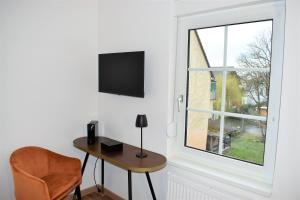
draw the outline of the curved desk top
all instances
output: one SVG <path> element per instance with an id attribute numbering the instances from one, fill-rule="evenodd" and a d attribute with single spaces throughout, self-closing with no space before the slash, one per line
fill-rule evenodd
<path id="1" fill-rule="evenodd" d="M 102 159 L 112 164 L 121 168 L 135 172 L 141 173 L 158 171 L 166 166 L 166 157 L 160 154 L 152 152 L 153 151 L 143 150 L 148 156 L 142 159 L 136 157 L 136 153 L 140 152 L 140 148 L 124 143 L 123 144 L 123 151 L 110 152 L 102 151 L 101 148 L 101 142 L 109 139 L 105 137 L 97 137 L 96 143 L 92 145 L 88 145 L 87 141 L 87 137 L 82 137 L 74 140 L 73 145 L 77 148 L 94 156 Z"/>

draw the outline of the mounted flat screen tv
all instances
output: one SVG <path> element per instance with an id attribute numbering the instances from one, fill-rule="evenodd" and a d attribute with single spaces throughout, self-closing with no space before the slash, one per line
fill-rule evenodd
<path id="1" fill-rule="evenodd" d="M 104 54 L 99 54 L 99 92 L 138 97 L 144 97 L 144 51 L 139 51 L 135 52 L 112 53 Z"/>

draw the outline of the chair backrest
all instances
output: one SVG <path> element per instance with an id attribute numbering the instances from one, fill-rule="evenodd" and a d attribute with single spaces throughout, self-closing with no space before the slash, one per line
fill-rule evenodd
<path id="1" fill-rule="evenodd" d="M 48 150 L 38 147 L 30 146 L 28 147 L 24 147 L 17 150 L 13 152 L 10 158 L 10 163 L 13 170 L 16 169 L 21 170 L 33 176 L 41 178 L 42 177 L 48 174 L 49 167 L 48 162 Z"/>

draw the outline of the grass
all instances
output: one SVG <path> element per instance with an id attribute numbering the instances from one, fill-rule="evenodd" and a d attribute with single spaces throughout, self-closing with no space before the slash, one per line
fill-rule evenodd
<path id="1" fill-rule="evenodd" d="M 232 137 L 231 148 L 225 151 L 223 155 L 247 161 L 261 165 L 263 164 L 264 152 L 264 144 L 261 140 L 261 137 L 255 135 L 247 134 L 244 133 L 239 135 L 235 137 Z"/>

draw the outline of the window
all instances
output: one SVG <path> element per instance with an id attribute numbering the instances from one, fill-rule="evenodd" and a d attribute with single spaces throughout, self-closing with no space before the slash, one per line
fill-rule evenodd
<path id="1" fill-rule="evenodd" d="M 187 95 L 186 117 L 185 146 L 260 165 L 264 165 L 265 138 L 267 130 L 268 102 L 269 96 L 271 64 L 272 40 L 272 20 L 252 22 L 214 27 L 194 29 L 189 29 L 188 58 L 188 67 L 187 78 L 188 82 Z"/>
<path id="2" fill-rule="evenodd" d="M 237 8 L 226 10 L 179 17 L 177 27 L 176 76 L 174 118 L 177 123 L 177 135 L 174 142 L 170 142 L 172 154 L 208 165 L 233 173 L 247 174 L 252 178 L 253 174 L 267 182 L 272 182 L 276 151 L 278 122 L 279 118 L 280 95 L 283 54 L 284 26 L 284 3 L 278 2 Z"/>

